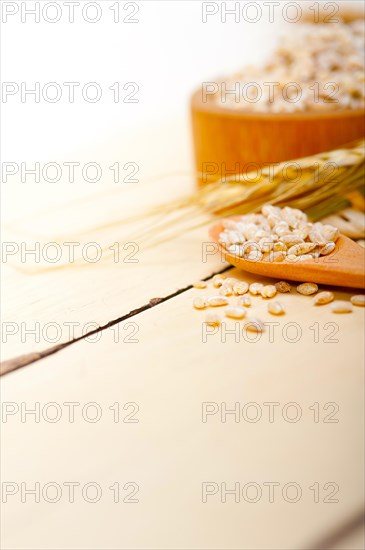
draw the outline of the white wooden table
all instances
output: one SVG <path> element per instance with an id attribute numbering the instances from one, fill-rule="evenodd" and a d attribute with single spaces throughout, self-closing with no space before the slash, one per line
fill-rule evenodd
<path id="1" fill-rule="evenodd" d="M 325 307 L 313 309 L 309 299 L 294 292 L 281 298 L 288 312 L 284 318 L 269 318 L 264 301 L 254 298 L 255 315 L 274 324 L 254 343 L 220 330 L 204 338 L 202 332 L 204 313 L 192 309 L 192 298 L 204 292 L 190 287 L 195 280 L 209 277 L 227 267 L 216 255 L 203 262 L 201 253 L 206 227 L 149 250 L 139 250 L 137 263 L 101 263 L 73 269 L 29 272 L 7 264 L 3 322 L 16 324 L 18 331 L 3 344 L 5 362 L 23 356 L 23 366 L 2 376 L 2 546 L 7 549 L 282 549 L 323 548 L 355 550 L 365 547 L 360 515 L 364 501 L 363 457 L 364 385 L 363 360 L 364 339 L 363 312 L 359 307 L 351 315 L 335 316 Z M 143 206 L 181 192 L 181 180 L 174 177 L 118 190 L 111 182 L 96 199 L 93 190 L 80 191 L 80 202 L 65 208 L 49 196 L 35 212 L 27 210 L 27 197 L 23 197 L 15 223 L 6 225 L 10 240 L 52 239 L 53 235 L 77 237 L 80 227 L 118 219 Z M 53 343 L 41 333 L 38 343 L 18 325 L 23 322 L 28 329 L 33 322 L 59 324 L 61 337 Z M 168 166 L 183 170 L 190 162 L 188 137 L 170 147 Z M 146 174 L 158 174 L 164 152 L 161 143 L 149 149 L 144 146 Z M 109 243 L 124 239 L 125 230 L 112 225 L 106 231 L 88 234 L 86 239 Z M 69 346 L 65 326 L 71 321 L 75 323 L 74 339 L 98 325 L 104 329 Z M 352 293 L 340 289 L 338 297 L 348 298 Z M 5 363 L 5 371 L 18 365 L 17 361 Z M 39 418 L 25 411 L 39 407 Z M 39 490 L 39 502 L 27 490 Z M 142 148 L 138 135 L 132 147 Z M 49 356 L 36 361 L 35 352 Z M 70 484 L 74 483 L 74 498 L 70 498 Z M 154 298 L 163 298 L 162 303 L 149 302 Z M 224 326 L 235 329 L 234 320 Z M 232 268 L 233 276 L 245 277 Z M 5 190 L 11 201 L 13 189 Z M 61 349 L 48 355 L 54 345 Z M 29 196 L 38 190 L 27 188 Z M 294 341 L 299 326 L 300 337 Z"/>

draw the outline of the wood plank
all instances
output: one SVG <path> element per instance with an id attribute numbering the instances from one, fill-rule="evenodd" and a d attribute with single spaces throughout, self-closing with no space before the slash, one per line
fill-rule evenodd
<path id="1" fill-rule="evenodd" d="M 69 505 L 63 491 L 60 502 L 34 504 L 30 496 L 23 505 L 18 494 L 11 497 L 3 508 L 4 547 L 120 549 L 159 548 L 274 549 L 305 548 L 317 540 L 322 540 L 340 525 L 358 513 L 364 503 L 363 462 L 363 414 L 364 392 L 363 355 L 364 338 L 363 311 L 359 307 L 350 315 L 334 316 L 327 307 L 313 308 L 310 298 L 294 294 L 280 297 L 287 309 L 287 316 L 278 319 L 268 317 L 264 300 L 254 298 L 253 310 L 262 320 L 277 322 L 272 343 L 267 330 L 255 344 L 229 334 L 224 343 L 221 330 L 202 341 L 203 313 L 191 308 L 192 298 L 203 291 L 192 289 L 137 316 L 135 326 L 128 326 L 128 320 L 120 325 L 120 342 L 115 342 L 115 330 L 105 329 L 94 344 L 84 340 L 52 356 L 4 377 L 2 381 L 2 401 L 31 404 L 58 402 L 63 415 L 59 422 L 35 421 L 29 416 L 23 424 L 18 412 L 3 423 L 3 438 L 8 447 L 2 450 L 3 480 L 20 483 L 77 481 L 82 484 L 93 481 L 100 485 L 104 493 L 97 504 L 89 504 L 78 497 Z M 202 503 L 202 482 L 227 483 L 227 487 L 256 483 L 262 491 L 261 499 L 254 504 L 242 498 L 236 503 L 232 494 L 222 504 L 220 491 Z M 228 415 L 224 424 L 218 412 L 202 422 L 202 402 L 217 403 L 221 412 L 223 401 L 229 409 L 236 404 L 257 403 L 247 414 L 262 410 L 262 418 L 255 423 Z M 98 403 L 104 415 L 98 423 L 88 423 L 76 411 L 74 423 L 67 422 L 65 402 Z M 110 487 L 116 480 L 123 484 L 131 480 L 139 484 L 139 504 L 113 503 Z M 114 423 L 110 407 L 115 403 L 135 402 L 139 405 L 138 423 Z M 282 496 L 283 485 L 290 482 L 298 483 L 303 494 L 297 503 L 285 501 Z M 266 482 L 280 483 L 273 502 L 269 503 Z M 283 418 L 296 412 L 288 403 L 296 403 L 302 415 L 296 423 Z M 300 340 L 294 344 L 292 328 L 284 326 L 296 322 L 302 332 Z M 273 422 L 269 422 L 267 402 L 279 402 Z M 324 502 L 336 485 L 324 487 L 326 483 L 338 484 L 337 502 Z M 324 417 L 334 411 L 327 403 L 335 404 L 333 423 L 324 422 Z M 315 422 L 312 408 L 314 403 L 319 403 L 319 422 Z M 317 321 L 319 328 L 319 341 L 315 341 L 312 326 Z M 126 342 L 124 338 L 134 330 L 137 343 Z M 321 488 L 318 503 L 314 502 L 314 483 Z M 339 330 L 331 336 L 334 327 L 327 323 L 335 323 Z M 233 320 L 225 328 L 235 328 Z"/>
<path id="2" fill-rule="evenodd" d="M 104 168 L 103 181 L 93 184 L 80 180 L 71 185 L 65 178 L 56 185 L 47 185 L 30 181 L 10 180 L 4 187 L 4 201 L 7 205 L 3 241 L 13 243 L 19 250 L 32 249 L 39 243 L 41 256 L 39 264 L 28 254 L 24 264 L 20 252 L 9 256 L 3 270 L 2 302 L 3 330 L 3 361 L 31 353 L 36 353 L 79 337 L 124 315 L 148 303 L 152 298 L 165 296 L 221 269 L 226 265 L 219 255 L 208 257 L 206 262 L 202 261 L 202 242 L 208 240 L 206 227 L 153 249 L 146 249 L 136 235 L 145 221 L 124 225 L 119 222 L 169 199 L 189 193 L 195 187 L 195 179 L 191 169 L 189 124 L 184 112 L 184 117 L 180 117 L 131 136 L 107 136 L 100 150 L 77 151 L 68 157 L 83 164 L 92 158 Z M 121 159 L 138 161 L 140 171 L 136 176 L 141 180 L 135 184 L 113 183 L 113 171 L 105 169 Z M 75 250 L 75 259 L 82 257 L 80 251 L 92 241 L 103 249 L 102 259 L 95 263 L 83 259 L 80 267 L 74 264 L 66 269 L 59 269 L 70 254 L 66 242 L 79 243 Z M 44 261 L 41 254 L 48 255 L 46 245 L 50 242 L 60 243 L 62 252 L 61 261 L 54 264 Z M 49 257 L 57 251 L 49 249 Z M 118 241 L 122 243 L 117 248 L 113 245 Z M 105 260 L 107 252 L 113 256 Z M 154 139 L 158 130 L 159 140 Z"/>

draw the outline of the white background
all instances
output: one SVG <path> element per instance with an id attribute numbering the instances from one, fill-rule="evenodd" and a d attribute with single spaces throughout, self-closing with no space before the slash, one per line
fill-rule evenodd
<path id="1" fill-rule="evenodd" d="M 283 11 L 290 2 L 282 2 L 275 9 L 274 22 L 269 22 L 270 12 L 266 2 L 250 2 L 262 7 L 262 15 L 255 23 L 256 8 L 243 12 L 248 2 L 210 2 L 209 10 L 218 11 L 203 21 L 204 2 L 192 0 L 172 1 L 142 0 L 135 3 L 139 10 L 133 17 L 138 23 L 122 22 L 134 8 L 126 2 L 119 2 L 120 22 L 114 22 L 114 12 L 110 8 L 117 3 L 103 0 L 96 3 L 101 14 L 100 20 L 95 23 L 87 22 L 81 11 L 89 1 L 81 0 L 75 4 L 75 22 L 69 22 L 69 11 L 64 1 L 50 2 L 40 0 L 40 23 L 29 11 L 36 7 L 34 1 L 2 2 L 2 81 L 33 89 L 37 81 L 41 87 L 50 82 L 57 82 L 63 93 L 60 101 L 51 104 L 42 98 L 38 104 L 31 94 L 22 103 L 20 93 L 2 99 L 2 162 L 33 163 L 72 161 L 99 161 L 100 157 L 111 162 L 141 162 L 138 156 L 142 141 L 156 165 L 153 170 L 146 158 L 141 169 L 142 176 L 164 171 L 167 157 L 180 169 L 192 170 L 189 110 L 189 96 L 204 81 L 242 69 L 247 63 L 254 64 L 267 58 L 280 33 L 297 25 L 283 21 Z M 27 186 L 7 185 L 6 191 L 9 202 L 5 210 L 6 218 L 14 219 L 13 210 L 20 212 L 44 201 L 76 197 L 82 187 L 70 189 L 68 185 L 39 185 L 30 191 L 32 179 L 28 177 Z M 122 86 L 127 82 L 135 82 L 139 85 L 138 104 L 115 103 L 110 88 L 116 81 Z M 83 99 L 80 91 L 87 82 L 98 82 L 104 94 L 98 103 L 89 103 Z M 80 82 L 76 89 L 74 103 L 70 103 L 64 82 Z M 239 7 L 238 16 L 228 15 L 224 22 L 223 11 Z M 96 10 L 91 5 L 86 13 L 90 20 L 96 17 Z M 290 7 L 285 13 L 291 19 L 295 13 Z M 45 19 L 54 19 L 60 15 L 60 20 L 54 24 Z M 360 6 L 363 2 L 345 2 L 346 6 L 353 4 Z M 315 2 L 300 2 L 307 7 Z M 15 15 L 5 15 L 15 9 Z M 48 3 L 45 16 L 43 10 Z"/>

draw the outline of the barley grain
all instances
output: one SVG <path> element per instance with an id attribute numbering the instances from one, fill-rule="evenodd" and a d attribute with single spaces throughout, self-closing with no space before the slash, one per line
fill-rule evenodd
<path id="1" fill-rule="evenodd" d="M 211 307 L 219 307 L 223 306 L 228 305 L 229 302 L 228 301 L 224 296 L 212 296 L 214 297 L 210 297 L 205 301 L 207 301 L 207 305 Z"/>
<path id="2" fill-rule="evenodd" d="M 305 295 L 311 295 L 316 293 L 317 291 L 318 293 L 318 288 L 317 284 L 313 283 L 303 283 L 298 286 L 297 285 L 297 290 L 300 294 Z"/>
<path id="3" fill-rule="evenodd" d="M 222 296 L 231 296 L 233 292 L 232 286 L 229 284 L 225 283 L 220 287 L 219 292 Z"/>
<path id="4" fill-rule="evenodd" d="M 324 305 L 329 303 L 333 301 L 334 299 L 334 295 L 332 292 L 328 291 L 325 291 L 318 293 L 315 297 L 313 301 L 314 305 Z"/>
<path id="5" fill-rule="evenodd" d="M 250 332 L 262 333 L 265 329 L 264 325 L 261 320 L 258 319 L 253 317 L 249 317 L 245 320 L 243 325 L 246 330 Z"/>
<path id="6" fill-rule="evenodd" d="M 286 252 L 287 250 L 287 246 L 281 239 L 280 241 L 276 241 L 273 246 L 273 251 L 276 252 Z"/>
<path id="7" fill-rule="evenodd" d="M 246 311 L 244 308 L 237 306 L 235 307 L 234 306 L 227 308 L 225 311 L 225 315 L 230 318 L 237 319 L 243 319 L 246 315 Z"/>
<path id="8" fill-rule="evenodd" d="M 278 281 L 275 285 L 276 288 L 279 293 L 287 293 L 291 291 L 291 285 L 288 283 L 284 281 L 280 281 L 279 283 Z"/>
<path id="9" fill-rule="evenodd" d="M 213 313 L 208 313 L 205 319 L 205 323 L 210 326 L 218 326 L 221 324 L 221 320 L 219 316 Z"/>
<path id="10" fill-rule="evenodd" d="M 331 305 L 331 309 L 333 313 L 349 313 L 353 311 L 353 308 L 351 302 L 349 302 L 338 300 L 339 301 L 334 301 Z"/>
<path id="11" fill-rule="evenodd" d="M 331 242 L 336 242 L 339 236 L 339 230 L 335 227 L 331 225 L 323 225 L 322 232 L 327 241 L 328 242 L 333 241 Z"/>
<path id="12" fill-rule="evenodd" d="M 193 304 L 194 308 L 199 309 L 204 309 L 208 306 L 207 302 L 205 298 L 197 297 L 193 300 Z"/>
<path id="13" fill-rule="evenodd" d="M 221 93 L 215 92 L 211 99 L 222 107 L 251 112 L 281 113 L 329 111 L 344 109 L 363 109 L 365 96 L 363 87 L 364 57 L 364 37 L 363 22 L 360 14 L 359 19 L 345 23 L 339 18 L 336 25 L 328 25 L 324 21 L 314 24 L 304 24 L 280 37 L 277 48 L 273 51 L 268 61 L 262 64 L 244 67 L 241 71 L 225 78 L 224 82 L 228 90 L 238 85 L 240 90 L 254 81 L 261 91 L 258 98 L 256 90 L 248 90 L 237 99 L 235 94 L 225 95 L 224 101 Z M 272 98 L 266 86 L 268 82 L 281 82 L 280 90 L 287 83 L 295 83 L 301 91 L 299 98 L 296 88 L 283 94 L 276 91 Z M 310 82 L 322 83 L 317 94 L 310 93 Z M 324 82 L 330 82 L 336 89 L 335 96 L 331 87 L 327 90 Z M 289 215 L 296 215 L 289 211 L 286 215 L 286 219 L 291 219 Z M 275 210 L 267 210 L 272 216 Z"/>
<path id="14" fill-rule="evenodd" d="M 351 297 L 351 302 L 354 306 L 363 307 L 365 306 L 365 295 L 355 295 Z"/>
<path id="15" fill-rule="evenodd" d="M 238 244 L 235 244 L 228 246 L 227 249 L 232 255 L 241 256 L 243 255 L 243 246 Z"/>
<path id="16" fill-rule="evenodd" d="M 295 256 L 305 255 L 307 254 L 316 248 L 316 244 L 314 243 L 300 243 L 302 244 L 297 244 L 289 248 L 288 252 L 289 256 L 291 254 L 297 255 Z"/>
<path id="17" fill-rule="evenodd" d="M 247 293 L 249 288 L 249 286 L 247 282 L 243 281 L 237 281 L 233 286 L 233 294 L 236 295 L 243 295 Z"/>
<path id="18" fill-rule="evenodd" d="M 259 250 L 254 250 L 250 252 L 249 253 L 246 257 L 247 260 L 253 262 L 258 262 L 262 260 L 263 256 L 262 252 Z"/>
<path id="19" fill-rule="evenodd" d="M 225 281 L 225 284 L 230 285 L 232 288 L 236 283 L 241 282 L 237 279 L 232 277 L 228 277 Z"/>
<path id="20" fill-rule="evenodd" d="M 193 282 L 193 287 L 199 289 L 205 289 L 207 287 L 207 283 L 204 281 L 198 281 L 194 283 Z"/>
<path id="21" fill-rule="evenodd" d="M 263 289 L 264 285 L 260 283 L 256 282 L 249 285 L 249 291 L 251 295 L 257 295 L 261 294 L 261 290 Z"/>
<path id="22" fill-rule="evenodd" d="M 283 251 L 278 251 L 269 253 L 267 257 L 266 261 L 271 262 L 283 262 L 286 258 L 287 255 L 286 251 L 282 250 Z"/>
<path id="23" fill-rule="evenodd" d="M 224 283 L 225 279 L 225 277 L 219 274 L 218 274 L 214 276 L 212 280 L 213 284 L 213 285 L 215 288 L 219 288 Z"/>
<path id="24" fill-rule="evenodd" d="M 272 301 L 268 303 L 268 312 L 274 315 L 281 315 L 285 313 L 285 311 L 281 303 L 277 301 Z"/>
<path id="25" fill-rule="evenodd" d="M 240 296 L 237 301 L 238 306 L 245 307 L 250 307 L 251 305 L 251 299 L 249 295 L 247 294 L 243 296 Z"/>
<path id="26" fill-rule="evenodd" d="M 261 290 L 261 296 L 264 298 L 271 298 L 275 296 L 277 292 L 277 290 L 275 286 L 273 285 L 265 285 Z"/>
<path id="27" fill-rule="evenodd" d="M 280 241 L 286 246 L 284 247 L 289 247 L 289 248 L 295 245 L 302 244 L 304 243 L 304 240 L 299 236 L 293 233 L 288 234 L 284 235 L 280 238 Z"/>
<path id="28" fill-rule="evenodd" d="M 320 250 L 320 255 L 323 256 L 327 255 L 331 253 L 335 250 L 336 245 L 335 242 L 331 241 L 328 242 L 328 243 L 323 246 Z"/>

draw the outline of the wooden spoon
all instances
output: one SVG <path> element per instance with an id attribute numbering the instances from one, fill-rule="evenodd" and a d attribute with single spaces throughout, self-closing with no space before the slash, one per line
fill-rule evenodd
<path id="1" fill-rule="evenodd" d="M 336 243 L 336 249 L 331 254 L 311 260 L 298 261 L 294 263 L 290 262 L 251 261 L 230 253 L 218 242 L 220 233 L 224 230 L 222 222 L 216 222 L 210 227 L 209 234 L 211 239 L 217 244 L 222 255 L 228 262 L 242 270 L 268 277 L 272 277 L 281 280 L 292 280 L 304 282 L 312 282 L 330 285 L 357 288 L 365 288 L 365 249 L 344 235 L 340 235 Z M 232 217 L 236 219 L 240 217 Z"/>

